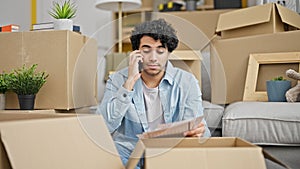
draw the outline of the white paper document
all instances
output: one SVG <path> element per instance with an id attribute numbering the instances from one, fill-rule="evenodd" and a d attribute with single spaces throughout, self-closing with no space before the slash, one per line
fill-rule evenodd
<path id="1" fill-rule="evenodd" d="M 145 132 L 137 136 L 140 138 L 154 138 L 173 137 L 182 137 L 184 136 L 183 133 L 190 130 L 195 129 L 201 122 L 203 118 L 203 116 L 199 116 L 199 117 L 187 120 L 176 122 L 172 123 L 162 124 L 156 129 L 152 131 L 148 132 Z"/>

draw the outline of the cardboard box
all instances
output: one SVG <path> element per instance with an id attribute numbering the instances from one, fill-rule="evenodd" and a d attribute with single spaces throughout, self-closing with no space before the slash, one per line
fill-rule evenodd
<path id="1" fill-rule="evenodd" d="M 180 169 L 185 168 L 218 169 L 222 168 L 227 169 L 266 169 L 263 151 L 261 147 L 256 146 L 248 142 L 238 138 L 222 137 L 213 137 L 209 138 L 204 138 L 200 139 L 196 138 L 175 138 L 143 139 L 139 141 L 126 167 L 126 168 L 130 169 L 135 167 L 140 158 L 144 155 L 145 169 L 156 169 L 165 168 Z"/>
<path id="2" fill-rule="evenodd" d="M 115 169 L 120 169 L 124 167 L 115 147 L 112 139 L 101 116 L 97 115 L 83 115 L 79 116 L 71 115 L 65 115 L 49 114 L 44 112 L 40 113 L 0 113 L 0 169 L 22 168 L 33 169 L 60 169 L 58 168 L 81 169 L 85 168 L 92 169 L 106 168 Z"/>
<path id="3" fill-rule="evenodd" d="M 36 97 L 35 108 L 38 109 L 71 109 L 93 105 L 97 104 L 96 97 L 95 87 L 97 67 L 97 44 L 96 40 L 87 37 L 71 31 L 35 31 L 31 32 L 0 33 L 0 72 L 4 71 L 9 72 L 13 69 L 18 69 L 24 64 L 30 66 L 35 63 L 38 63 L 37 71 L 46 71 L 49 75 L 46 83 L 40 90 Z M 6 102 L 6 109 L 19 109 L 17 97 L 16 93 L 7 93 Z"/>
<path id="4" fill-rule="evenodd" d="M 205 5 L 212 5 L 213 7 L 214 3 L 214 0 L 205 0 Z"/>
<path id="5" fill-rule="evenodd" d="M 288 52 L 295 52 L 299 51 L 300 35 L 300 31 L 290 31 L 286 32 L 282 32 L 273 34 L 269 34 L 227 39 L 216 39 L 212 41 L 211 52 L 211 76 L 212 98 L 212 102 L 222 104 L 232 103 L 238 101 L 242 101 L 248 65 L 249 55 L 253 53 L 265 53 Z M 278 64 L 279 65 L 264 65 L 261 70 L 269 69 L 269 71 L 259 71 L 258 77 L 257 90 L 265 90 L 265 84 L 266 80 L 270 80 L 270 75 L 275 74 L 283 74 L 289 67 L 298 70 L 297 64 L 287 66 Z M 272 66 L 276 66 L 276 68 L 271 68 Z"/>
<path id="6" fill-rule="evenodd" d="M 141 8 L 144 9 L 148 10 L 146 9 L 152 9 L 153 7 L 153 1 L 146 0 L 142 0 L 142 4 Z"/>
<path id="7" fill-rule="evenodd" d="M 220 14 L 225 13 L 232 11 L 232 9 L 228 10 L 213 10 L 203 11 L 175 12 L 171 12 L 157 13 L 153 14 L 152 18 L 164 18 L 167 22 L 171 24 L 177 32 L 178 37 L 180 41 L 179 45 L 177 49 L 180 50 L 188 50 L 193 49 L 200 50 L 204 48 L 210 41 L 214 36 L 217 25 L 218 19 Z"/>
<path id="8" fill-rule="evenodd" d="M 273 3 L 267 3 L 269 4 L 255 6 L 243 9 L 233 11 L 225 13 L 220 15 L 217 26 L 216 32 L 220 33 L 222 38 L 230 38 L 246 36 L 271 33 L 282 32 L 291 29 L 295 30 L 300 28 L 300 18 L 299 14 L 281 5 Z"/>

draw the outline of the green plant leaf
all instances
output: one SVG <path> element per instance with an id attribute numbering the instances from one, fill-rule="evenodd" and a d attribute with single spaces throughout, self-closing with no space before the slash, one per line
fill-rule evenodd
<path id="1" fill-rule="evenodd" d="M 0 93 L 4 94 L 5 92 L 9 90 L 9 85 L 11 78 L 12 74 L 10 74 L 12 73 L 8 74 L 4 72 L 1 74 L 0 75 Z"/>
<path id="2" fill-rule="evenodd" d="M 71 19 L 75 17 L 76 16 L 77 6 L 69 0 L 66 0 L 68 1 L 64 1 L 62 4 L 58 4 L 60 3 L 54 1 L 51 9 L 53 10 L 48 12 L 50 15 L 51 16 L 56 19 Z"/>
<path id="3" fill-rule="evenodd" d="M 284 76 L 278 76 L 276 77 L 275 77 L 271 80 L 274 81 L 282 81 L 287 80 L 282 77 Z"/>
<path id="4" fill-rule="evenodd" d="M 25 95 L 30 94 L 36 94 L 44 84 L 49 75 L 44 72 L 36 72 L 37 64 L 33 64 L 32 66 L 28 68 L 23 65 L 22 68 L 16 69 L 18 70 L 13 70 L 13 75 L 12 73 L 11 79 L 9 84 L 9 88 L 14 92 L 17 94 Z"/>

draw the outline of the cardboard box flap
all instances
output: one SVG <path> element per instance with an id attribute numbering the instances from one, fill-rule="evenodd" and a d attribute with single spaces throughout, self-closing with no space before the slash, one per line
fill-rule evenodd
<path id="1" fill-rule="evenodd" d="M 278 4 L 272 3 L 267 3 L 269 4 L 255 6 L 237 10 L 228 12 L 226 13 L 220 14 L 217 26 L 216 32 L 226 31 L 249 26 L 254 25 L 270 22 L 273 20 L 274 24 L 273 22 L 274 30 L 276 26 L 281 26 L 277 24 L 279 24 L 284 23 L 299 29 L 300 27 L 300 18 L 298 14 L 298 13 L 289 9 Z M 278 18 L 280 20 L 274 22 L 277 18 Z"/>
<path id="2" fill-rule="evenodd" d="M 70 116 L 76 116 L 73 114 L 55 114 L 55 110 L 53 109 L 49 110 L 8 110 L 0 111 L 0 123 L 2 122 L 6 122 L 20 120 L 28 120 L 37 119 L 50 118 L 54 118 Z"/>
<path id="3" fill-rule="evenodd" d="M 256 6 L 238 10 L 232 11 L 226 13 L 220 14 L 217 26 L 216 32 L 219 32 L 227 30 L 234 29 L 247 26 L 252 25 L 263 23 L 270 21 L 271 17 L 272 7 L 272 3 L 268 3 L 270 4 Z M 245 16 L 250 16 L 252 17 L 247 17 L 245 20 Z"/>
<path id="4" fill-rule="evenodd" d="M 120 158 L 109 133 L 101 116 L 97 115 L 84 115 L 76 117 L 55 118 L 20 121 L 13 121 L 0 123 L 1 140 L 6 152 L 12 168 L 48 169 L 59 168 L 67 168 L 78 169 L 87 168 L 91 169 L 106 168 L 124 168 Z"/>
<path id="5" fill-rule="evenodd" d="M 276 4 L 278 11 L 278 12 L 281 17 L 282 22 L 283 22 L 296 28 L 300 29 L 300 17 L 298 13 L 294 11 L 290 10 L 289 10 L 286 8 L 280 5 Z"/>
<path id="6" fill-rule="evenodd" d="M 134 169 L 138 164 L 141 157 L 142 159 L 142 157 L 144 153 L 145 147 L 142 141 L 140 140 L 139 140 L 136 145 L 135 148 L 132 153 L 129 160 L 128 161 L 126 165 L 126 169 Z"/>
<path id="7" fill-rule="evenodd" d="M 198 139 L 187 137 L 189 138 L 167 138 L 161 139 L 157 138 L 147 139 L 141 139 L 142 143 L 145 146 L 140 146 L 143 148 L 147 147 L 148 148 L 167 148 L 171 147 L 178 148 L 202 147 L 258 147 L 244 140 L 239 139 L 234 137 L 227 137 L 221 138 L 217 137 L 215 138 L 208 137 L 210 138 L 198 138 Z"/>
<path id="8" fill-rule="evenodd" d="M 267 159 L 269 159 L 269 160 L 274 162 L 280 165 L 285 168 L 289 169 L 290 167 L 281 161 L 280 161 L 265 151 L 263 150 L 264 157 Z"/>

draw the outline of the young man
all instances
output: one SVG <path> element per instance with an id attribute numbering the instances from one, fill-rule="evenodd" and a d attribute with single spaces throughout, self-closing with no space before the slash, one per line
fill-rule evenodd
<path id="1" fill-rule="evenodd" d="M 197 117 L 203 115 L 201 92 L 196 78 L 190 73 L 174 67 L 168 60 L 170 53 L 178 46 L 178 41 L 175 30 L 164 19 L 158 19 L 140 24 L 135 27 L 130 38 L 133 50 L 129 56 L 129 66 L 113 74 L 109 78 L 101 105 L 97 109 L 97 114 L 102 114 L 111 133 L 124 164 L 126 163 L 138 139 L 137 135 L 155 129 L 159 124 L 176 122 Z M 210 133 L 204 120 L 196 128 L 183 134 L 185 136 L 209 137 Z M 139 70 L 139 62 L 141 62 L 143 68 L 141 72 Z"/>

